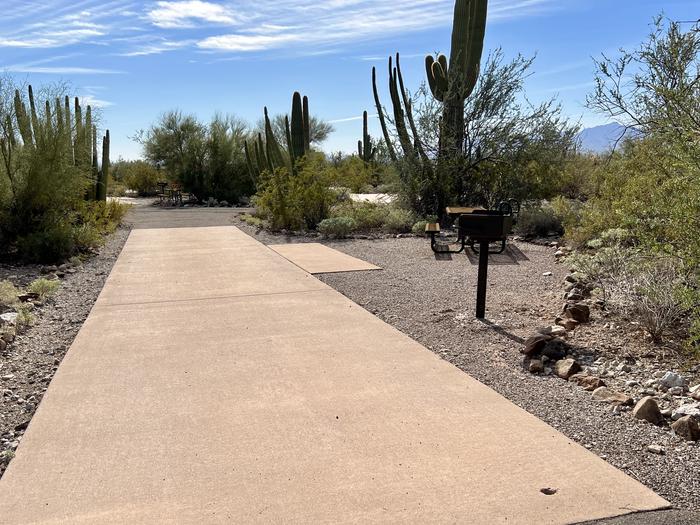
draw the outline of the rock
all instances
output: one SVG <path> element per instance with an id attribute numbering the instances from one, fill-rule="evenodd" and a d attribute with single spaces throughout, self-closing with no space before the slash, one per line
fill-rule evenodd
<path id="1" fill-rule="evenodd" d="M 700 424 L 696 418 L 688 415 L 681 418 L 674 422 L 671 427 L 677 435 L 688 441 L 696 441 L 700 440 Z"/>
<path id="2" fill-rule="evenodd" d="M 662 447 L 658 445 L 650 445 L 646 447 L 647 451 L 658 455 L 665 455 L 665 449 Z"/>
<path id="3" fill-rule="evenodd" d="M 550 336 L 555 337 L 566 337 L 566 330 L 564 327 L 556 325 L 546 327 L 538 329 L 537 332 L 542 335 Z"/>
<path id="4" fill-rule="evenodd" d="M 231 205 L 225 200 L 221 200 L 219 204 L 220 207 L 228 207 Z"/>
<path id="5" fill-rule="evenodd" d="M 685 391 L 683 387 L 678 386 L 676 387 L 672 387 L 668 389 L 668 393 L 674 396 L 681 396 L 683 395 Z"/>
<path id="6" fill-rule="evenodd" d="M 691 398 L 695 400 L 700 401 L 700 391 L 694 391 L 690 396 Z"/>
<path id="7" fill-rule="evenodd" d="M 15 338 L 15 334 L 13 332 L 7 331 L 5 332 L 0 337 L 0 338 L 8 344 L 12 343 L 13 342 Z"/>
<path id="8" fill-rule="evenodd" d="M 554 253 L 555 257 L 559 258 L 564 256 L 565 254 L 566 256 L 566 252 L 562 251 L 563 250 L 559 250 Z"/>
<path id="9" fill-rule="evenodd" d="M 526 340 L 525 345 L 521 352 L 522 353 L 528 356 L 533 356 L 540 352 L 551 339 L 551 336 L 542 334 L 538 334 L 531 337 Z"/>
<path id="10" fill-rule="evenodd" d="M 545 277 L 549 277 L 553 275 L 552 272 L 551 272 L 547 271 L 549 272 L 545 272 L 541 275 Z"/>
<path id="11" fill-rule="evenodd" d="M 641 399 L 635 406 L 632 412 L 633 416 L 638 419 L 647 421 L 655 425 L 659 425 L 664 421 L 658 405 L 654 398 L 648 396 Z"/>
<path id="12" fill-rule="evenodd" d="M 689 392 L 692 394 L 693 393 L 700 392 L 700 383 L 689 388 Z"/>
<path id="13" fill-rule="evenodd" d="M 570 377 L 569 380 L 575 383 L 582 388 L 587 391 L 593 391 L 598 388 L 606 386 L 604 381 L 598 377 L 590 375 L 583 373 L 578 373 Z"/>
<path id="14" fill-rule="evenodd" d="M 584 297 L 582 290 L 578 288 L 574 288 L 568 292 L 565 297 L 566 300 L 573 301 L 579 301 L 583 299 Z"/>
<path id="15" fill-rule="evenodd" d="M 604 402 L 610 403 L 614 405 L 626 405 L 631 406 L 633 403 L 633 399 L 629 396 L 623 393 L 615 391 L 605 386 L 602 386 L 593 391 L 592 396 L 594 400 Z"/>
<path id="16" fill-rule="evenodd" d="M 682 405 L 673 411 L 671 418 L 675 421 L 685 416 L 692 416 L 700 419 L 700 403 L 691 403 Z"/>
<path id="17" fill-rule="evenodd" d="M 672 415 L 672 409 L 668 408 L 669 409 L 664 409 L 660 411 L 662 415 L 666 418 L 670 418 Z"/>
<path id="18" fill-rule="evenodd" d="M 674 372 L 669 371 L 664 374 L 659 381 L 659 385 L 669 389 L 675 387 L 680 387 L 687 388 L 687 381 L 683 377 L 678 374 Z"/>
<path id="19" fill-rule="evenodd" d="M 567 356 L 570 348 L 564 342 L 559 339 L 553 339 L 547 342 L 541 350 L 541 355 L 555 361 L 563 359 Z"/>
<path id="20" fill-rule="evenodd" d="M 578 283 L 579 280 L 576 275 L 577 274 L 571 273 L 565 277 L 565 282 L 574 284 Z"/>
<path id="21" fill-rule="evenodd" d="M 562 326 L 568 331 L 573 331 L 579 324 L 579 322 L 573 319 L 566 319 L 562 321 Z"/>
<path id="22" fill-rule="evenodd" d="M 581 369 L 580 365 L 572 358 L 568 358 L 563 360 L 557 361 L 554 366 L 554 370 L 557 376 L 563 379 L 567 380 L 573 375 L 580 371 Z"/>
<path id="23" fill-rule="evenodd" d="M 538 359 L 532 359 L 529 364 L 528 369 L 530 373 L 537 374 L 544 372 L 544 366 L 542 361 Z"/>
<path id="24" fill-rule="evenodd" d="M 576 321 L 579 323 L 587 323 L 590 319 L 590 309 L 587 305 L 578 303 L 580 304 L 567 304 L 564 312 L 567 317 Z"/>
<path id="25" fill-rule="evenodd" d="M 16 324 L 17 316 L 18 318 L 18 313 L 14 312 L 9 312 L 0 315 L 0 326 L 6 324 L 8 324 L 13 326 Z"/>
<path id="26" fill-rule="evenodd" d="M 0 352 L 4 352 L 6 350 L 8 343 L 2 339 L 0 339 Z"/>

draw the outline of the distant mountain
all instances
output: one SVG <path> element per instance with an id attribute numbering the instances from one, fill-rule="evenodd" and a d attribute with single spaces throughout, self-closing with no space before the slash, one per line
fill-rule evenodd
<path id="1" fill-rule="evenodd" d="M 584 129 L 578 134 L 578 139 L 582 150 L 597 153 L 605 152 L 614 146 L 616 142 L 623 135 L 627 138 L 633 138 L 637 133 L 633 130 L 625 130 L 624 126 L 617 123 L 608 124 Z"/>

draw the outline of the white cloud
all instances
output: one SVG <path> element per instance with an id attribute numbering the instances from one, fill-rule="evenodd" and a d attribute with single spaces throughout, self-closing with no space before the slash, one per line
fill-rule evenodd
<path id="1" fill-rule="evenodd" d="M 298 41 L 302 38 L 301 35 L 291 34 L 269 35 L 226 34 L 207 38 L 197 43 L 200 48 L 207 49 L 229 51 L 256 51 L 280 47 L 291 42 Z"/>
<path id="2" fill-rule="evenodd" d="M 236 19 L 232 15 L 227 8 L 221 5 L 209 2 L 198 0 L 188 0 L 184 1 L 160 1 L 156 3 L 157 7 L 148 12 L 147 16 L 150 21 L 155 25 L 162 28 L 185 28 L 194 26 L 195 21 L 230 25 L 236 23 Z"/>
<path id="3" fill-rule="evenodd" d="M 124 72 L 115 70 L 83 67 L 61 66 L 39 66 L 23 65 L 19 64 L 5 67 L 4 69 L 9 72 L 31 73 L 38 74 L 71 75 L 87 75 L 110 74 L 123 74 Z"/>
<path id="4" fill-rule="evenodd" d="M 112 106 L 115 104 L 113 102 L 97 98 L 92 95 L 85 95 L 80 97 L 81 105 L 85 106 L 89 105 L 94 108 L 102 108 Z"/>

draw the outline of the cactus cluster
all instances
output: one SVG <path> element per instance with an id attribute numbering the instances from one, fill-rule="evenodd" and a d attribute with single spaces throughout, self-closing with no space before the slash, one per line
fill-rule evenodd
<path id="1" fill-rule="evenodd" d="M 371 137 L 368 131 L 368 115 L 367 111 L 363 111 L 363 136 L 362 140 L 358 140 L 358 156 L 367 164 L 373 163 L 376 153 L 376 147 L 373 146 Z"/>
<path id="2" fill-rule="evenodd" d="M 109 166 L 109 130 L 103 140 L 103 155 L 102 170 L 99 169 L 97 158 L 97 130 L 93 122 L 91 105 L 86 106 L 84 114 L 78 98 L 74 98 L 74 109 L 71 115 L 70 97 L 66 96 L 63 101 L 56 97 L 53 108 L 47 99 L 43 115 L 38 112 L 32 85 L 28 89 L 29 109 L 23 100 L 19 90 L 15 90 L 14 99 L 14 108 L 19 136 L 24 147 L 44 149 L 52 139 L 61 140 L 66 153 L 76 167 L 84 169 L 89 175 L 89 182 L 86 192 L 86 199 L 106 200 L 107 177 Z M 3 143 L 3 148 L 13 148 L 19 145 L 17 138 L 12 133 L 8 144 Z M 11 122 L 6 125 L 11 129 Z"/>
<path id="3" fill-rule="evenodd" d="M 311 150 L 309 106 L 307 97 L 295 92 L 292 99 L 291 122 L 289 116 L 285 116 L 285 128 L 286 150 L 281 147 L 274 134 L 267 107 L 264 108 L 264 139 L 260 132 L 250 146 L 246 140 L 244 147 L 247 166 L 251 177 L 256 181 L 263 171 L 274 172 L 277 168 L 286 167 L 290 173 L 294 172 L 297 162 Z"/>

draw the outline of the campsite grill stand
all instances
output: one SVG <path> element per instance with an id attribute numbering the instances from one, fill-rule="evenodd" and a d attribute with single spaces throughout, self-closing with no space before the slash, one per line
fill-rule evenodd
<path id="1" fill-rule="evenodd" d="M 469 208 L 447 208 L 447 214 L 458 218 L 458 236 L 457 241 L 460 249 L 451 250 L 448 245 L 439 245 L 436 241 L 436 235 L 441 232 L 438 224 L 426 224 L 426 233 L 431 237 L 431 248 L 436 253 L 461 253 L 468 247 L 479 256 L 476 310 L 476 317 L 484 320 L 485 314 L 488 265 L 488 257 L 490 253 L 498 254 L 504 252 L 506 245 L 507 235 L 511 232 L 513 223 L 513 213 L 519 211 L 519 204 L 512 199 L 500 203 L 497 210 L 489 210 Z M 491 252 L 490 246 L 492 242 L 500 242 L 500 249 Z"/>

